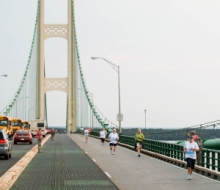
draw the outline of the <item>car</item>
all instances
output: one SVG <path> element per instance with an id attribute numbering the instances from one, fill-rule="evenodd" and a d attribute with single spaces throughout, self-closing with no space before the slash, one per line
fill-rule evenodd
<path id="1" fill-rule="evenodd" d="M 51 129 L 47 129 L 47 134 L 51 134 Z"/>
<path id="2" fill-rule="evenodd" d="M 11 140 L 8 136 L 6 131 L 2 129 L 0 129 L 0 156 L 4 156 L 4 157 L 7 161 L 10 157 L 11 159 L 12 152 L 11 154 L 12 150 L 12 146 L 11 143 L 10 139 Z"/>
<path id="3" fill-rule="evenodd" d="M 30 131 L 28 130 L 17 130 L 15 134 L 14 135 L 14 144 L 17 144 L 17 142 L 29 142 L 29 144 L 32 144 L 32 135 Z"/>

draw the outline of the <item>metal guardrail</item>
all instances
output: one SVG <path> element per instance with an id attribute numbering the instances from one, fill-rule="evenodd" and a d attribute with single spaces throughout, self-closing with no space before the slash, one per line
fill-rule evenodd
<path id="1" fill-rule="evenodd" d="M 176 144 L 169 143 L 165 142 L 147 139 L 144 139 L 143 142 L 143 149 L 160 154 L 166 156 L 180 160 L 184 161 L 185 159 L 184 157 L 183 146 Z M 205 168 L 210 169 L 214 171 L 220 172 L 220 151 L 218 150 L 207 149 L 203 148 L 202 151 L 202 162 L 201 166 Z M 134 137 L 127 136 L 121 135 L 119 141 L 119 142 L 133 146 L 135 145 L 135 141 Z"/>
<path id="2" fill-rule="evenodd" d="M 183 146 L 176 144 L 153 140 L 148 139 L 144 139 L 143 142 L 143 147 L 142 153 L 146 154 L 148 155 L 181 167 L 186 167 L 186 163 L 184 157 Z M 196 165 L 195 171 L 201 174 L 214 179 L 220 180 L 220 151 L 216 150 L 206 149 L 204 148 L 202 151 L 202 162 L 201 166 Z M 119 140 L 119 145 L 123 146 L 127 148 L 135 150 L 134 149 L 135 141 L 134 137 L 122 135 L 120 135 Z M 99 132 L 94 131 L 90 133 L 90 135 L 98 137 L 99 136 Z"/>

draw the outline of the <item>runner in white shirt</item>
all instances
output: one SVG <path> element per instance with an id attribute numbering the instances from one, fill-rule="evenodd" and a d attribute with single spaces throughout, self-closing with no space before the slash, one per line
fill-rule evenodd
<path id="1" fill-rule="evenodd" d="M 102 130 L 100 132 L 101 143 L 103 146 L 105 141 L 106 135 L 106 133 L 105 128 L 102 128 Z"/>
<path id="2" fill-rule="evenodd" d="M 86 144 L 88 141 L 89 131 L 87 127 L 84 131 L 85 141 Z"/>
<path id="3" fill-rule="evenodd" d="M 110 153 L 114 155 L 115 155 L 115 154 L 117 143 L 119 139 L 119 137 L 117 133 L 116 134 L 116 129 L 113 129 L 113 132 L 109 134 L 109 137 L 108 137 L 110 141 L 109 140 L 110 144 L 109 143 L 110 147 Z"/>
<path id="4" fill-rule="evenodd" d="M 193 141 L 193 136 L 190 136 L 189 141 L 186 142 L 184 146 L 185 159 L 187 163 L 188 175 L 187 179 L 189 180 L 192 179 L 192 171 L 194 170 L 196 158 L 196 151 L 199 151 L 199 148 L 197 143 Z"/>

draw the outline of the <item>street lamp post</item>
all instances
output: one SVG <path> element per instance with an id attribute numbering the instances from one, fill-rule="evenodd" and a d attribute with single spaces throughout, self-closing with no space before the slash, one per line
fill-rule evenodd
<path id="1" fill-rule="evenodd" d="M 37 106 L 33 106 L 35 107 L 31 107 L 29 110 L 28 108 L 28 122 L 30 118 L 29 117 L 30 110 L 34 109 L 33 108 L 37 108 Z"/>
<path id="2" fill-rule="evenodd" d="M 121 104 L 120 89 L 120 67 L 105 59 L 106 58 L 96 57 L 92 57 L 90 58 L 94 60 L 97 59 L 102 59 L 108 63 L 118 74 L 118 93 L 119 109 L 118 119 L 119 123 L 119 131 L 120 135 L 122 133 L 121 122 L 123 119 L 123 115 L 121 113 Z"/>
<path id="3" fill-rule="evenodd" d="M 146 132 L 146 109 L 144 110 L 145 114 L 145 134 Z"/>
<path id="4" fill-rule="evenodd" d="M 92 106 L 90 114 L 91 124 L 92 130 L 93 128 L 93 113 L 92 115 L 93 109 L 93 93 L 92 93 L 88 91 L 91 96 L 92 100 Z"/>
<path id="5" fill-rule="evenodd" d="M 7 77 L 9 75 L 5 74 L 4 75 L 0 75 L 0 77 Z M 0 113 L 3 112 L 4 109 L 7 109 L 7 107 L 3 109 Z"/>

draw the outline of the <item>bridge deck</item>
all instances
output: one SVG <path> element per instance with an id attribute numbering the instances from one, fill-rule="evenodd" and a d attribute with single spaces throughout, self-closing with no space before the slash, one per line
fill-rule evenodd
<path id="1" fill-rule="evenodd" d="M 84 151 L 88 153 L 91 158 L 96 160 L 96 164 L 105 172 L 107 172 L 111 177 L 110 179 L 116 184 L 119 189 L 124 190 L 132 190 L 136 189 L 141 190 L 151 189 L 158 190 L 186 190 L 190 189 L 197 190 L 215 190 L 220 188 L 220 183 L 211 179 L 201 176 L 197 174 L 193 174 L 193 179 L 189 181 L 185 178 L 187 178 L 187 174 L 186 170 L 161 161 L 150 157 L 145 155 L 141 155 L 141 158 L 137 157 L 137 153 L 128 149 L 118 146 L 116 151 L 116 155 L 111 155 L 109 149 L 108 143 L 101 147 L 100 141 L 93 138 L 89 138 L 88 144 L 84 142 L 84 138 L 79 135 L 75 134 L 73 135 L 69 135 Z"/>
<path id="2" fill-rule="evenodd" d="M 36 155 L 24 170 L 10 189 L 23 190 L 37 189 L 44 190 L 48 190 L 79 189 L 91 189 L 100 190 L 107 189 L 111 190 L 118 189 L 108 178 L 92 160 L 66 135 L 62 134 L 57 134 L 55 137 L 55 141 L 48 140 L 44 145 L 42 149 L 42 153 Z"/>

